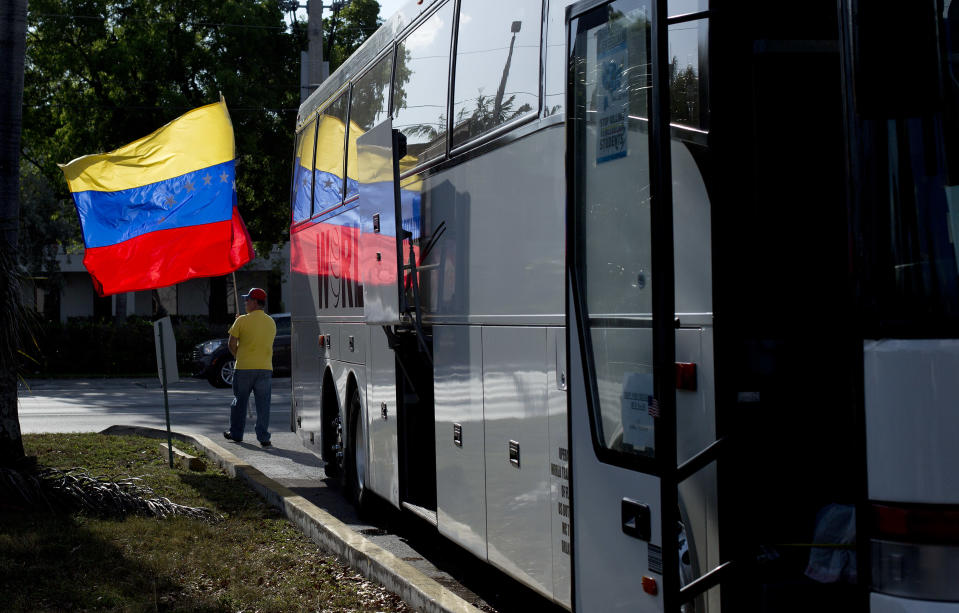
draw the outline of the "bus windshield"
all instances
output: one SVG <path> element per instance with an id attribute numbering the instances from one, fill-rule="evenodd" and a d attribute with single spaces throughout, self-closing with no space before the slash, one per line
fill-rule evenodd
<path id="1" fill-rule="evenodd" d="M 935 112 L 863 121 L 859 125 L 852 158 L 853 224 L 863 280 L 860 297 L 864 311 L 866 336 L 928 337 L 959 334 L 959 86 L 957 60 L 957 39 L 959 35 L 959 4 L 947 1 L 939 16 L 939 70 L 927 73 L 940 79 L 942 104 Z"/>

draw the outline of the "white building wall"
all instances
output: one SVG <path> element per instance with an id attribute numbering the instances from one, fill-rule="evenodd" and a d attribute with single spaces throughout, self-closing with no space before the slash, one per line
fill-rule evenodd
<path id="1" fill-rule="evenodd" d="M 61 292 L 60 320 L 65 323 L 69 317 L 88 317 L 93 315 L 95 291 L 91 280 L 88 274 L 64 273 L 65 282 Z"/>
<path id="2" fill-rule="evenodd" d="M 178 315 L 200 315 L 205 316 L 209 314 L 210 284 L 210 280 L 206 278 L 194 279 L 181 283 L 177 287 L 178 295 L 177 299 Z"/>
<path id="3" fill-rule="evenodd" d="M 64 279 L 64 285 L 61 291 L 60 319 L 64 322 L 70 317 L 92 317 L 95 292 L 89 274 L 83 266 L 83 251 L 79 253 L 63 253 L 58 257 L 59 267 Z M 268 276 L 270 271 L 277 270 L 281 276 L 281 311 L 288 311 L 290 302 L 289 243 L 280 248 L 275 248 L 265 257 L 258 257 L 235 273 L 238 294 L 244 293 L 254 286 L 268 290 Z M 189 280 L 176 286 L 176 314 L 205 316 L 209 313 L 210 280 L 205 278 Z M 151 290 L 126 293 L 126 314 L 147 317 L 153 314 L 153 295 Z M 233 280 L 232 275 L 227 280 L 228 308 L 231 313 L 237 312 L 234 301 Z M 33 289 L 24 287 L 24 293 L 27 304 L 34 304 Z M 116 313 L 116 297 L 113 301 L 113 312 Z"/>

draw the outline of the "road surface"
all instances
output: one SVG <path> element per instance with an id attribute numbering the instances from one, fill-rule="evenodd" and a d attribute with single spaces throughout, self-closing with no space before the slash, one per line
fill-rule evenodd
<path id="1" fill-rule="evenodd" d="M 132 379 L 46 379 L 21 382 L 18 389 L 20 426 L 23 433 L 64 432 L 98 432 L 112 425 L 126 425 L 166 428 L 163 391 L 158 378 Z M 217 435 L 229 428 L 229 414 L 232 390 L 214 388 L 204 379 L 187 378 L 168 386 L 168 401 L 170 412 L 171 428 L 191 431 L 206 435 Z M 288 431 L 290 421 L 290 378 L 273 378 L 270 426 L 272 431 Z M 248 428 L 252 430 L 252 421 L 248 420 Z M 251 395 L 251 408 L 254 403 Z"/>

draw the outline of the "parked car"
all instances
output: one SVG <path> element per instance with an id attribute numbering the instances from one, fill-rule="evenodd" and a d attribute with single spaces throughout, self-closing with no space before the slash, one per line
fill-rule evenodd
<path id="1" fill-rule="evenodd" d="M 221 338 L 207 341 L 194 347 L 191 358 L 193 363 L 193 376 L 199 378 L 207 378 L 211 385 L 215 387 L 231 387 L 235 365 L 235 359 L 230 352 L 228 346 L 228 338 Z M 289 375 L 291 368 L 290 341 L 291 321 L 289 313 L 270 314 L 274 320 L 277 328 L 273 346 L 273 361 L 274 375 L 283 374 Z"/>

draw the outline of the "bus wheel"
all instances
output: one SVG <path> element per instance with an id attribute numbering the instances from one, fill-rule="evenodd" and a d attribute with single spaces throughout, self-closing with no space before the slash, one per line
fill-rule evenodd
<path id="1" fill-rule="evenodd" d="M 342 422 L 338 409 L 334 408 L 334 413 L 332 419 L 328 419 L 324 425 L 324 438 L 326 442 L 324 452 L 324 469 L 326 476 L 339 486 L 343 485 L 344 468 L 343 435 Z"/>
<path id="2" fill-rule="evenodd" d="M 680 588 L 684 587 L 689 584 L 694 580 L 689 547 L 688 538 L 684 523 L 681 520 L 677 525 L 678 538 L 679 562 Z M 697 609 L 697 602 L 700 598 L 697 598 L 680 606 L 680 613 L 696 613 Z"/>
<path id="3" fill-rule="evenodd" d="M 354 389 L 352 393 L 348 407 L 349 417 L 349 428 L 348 432 L 349 442 L 347 453 L 347 495 L 361 513 L 367 505 L 369 497 L 365 487 L 366 452 L 361 434 L 363 425 L 361 403 L 358 390 Z"/>

